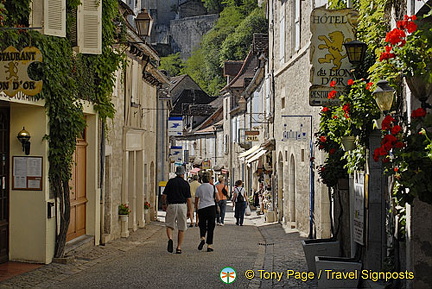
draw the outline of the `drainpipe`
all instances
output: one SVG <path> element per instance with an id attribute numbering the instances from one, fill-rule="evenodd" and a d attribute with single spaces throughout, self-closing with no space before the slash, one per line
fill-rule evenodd
<path id="1" fill-rule="evenodd" d="M 99 183 L 100 191 L 100 244 L 102 245 L 106 245 L 103 241 L 104 226 L 105 204 L 105 195 L 104 182 L 105 160 L 105 124 L 102 120 L 101 131 L 100 152 L 100 185 Z"/>

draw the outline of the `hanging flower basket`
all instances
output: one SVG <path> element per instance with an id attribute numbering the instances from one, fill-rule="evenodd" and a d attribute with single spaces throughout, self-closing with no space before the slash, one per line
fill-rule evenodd
<path id="1" fill-rule="evenodd" d="M 410 90 L 414 97 L 415 97 L 421 101 L 426 101 L 432 94 L 432 84 L 428 80 L 428 76 L 426 75 L 417 75 L 413 76 L 407 76 L 405 77 L 406 81 L 407 84 L 410 89 Z"/>
<path id="2" fill-rule="evenodd" d="M 343 136 L 341 140 L 342 145 L 344 150 L 346 151 L 350 151 L 354 149 L 355 147 L 355 136 Z"/>

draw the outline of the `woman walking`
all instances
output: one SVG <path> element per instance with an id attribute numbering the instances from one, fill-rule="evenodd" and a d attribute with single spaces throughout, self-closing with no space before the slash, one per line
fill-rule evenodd
<path id="1" fill-rule="evenodd" d="M 200 237 L 201 239 L 197 250 L 202 250 L 205 243 L 207 243 L 207 252 L 211 252 L 215 249 L 212 248 L 213 242 L 213 237 L 215 225 L 216 211 L 216 204 L 219 200 L 218 196 L 217 196 L 215 187 L 209 183 L 211 179 L 210 173 L 203 173 L 202 180 L 203 184 L 198 187 L 196 191 L 195 198 L 195 204 L 197 207 L 198 217 L 199 221 L 198 225 L 200 229 Z"/>
<path id="2" fill-rule="evenodd" d="M 235 183 L 235 187 L 233 191 L 233 202 L 235 205 L 235 211 L 236 225 L 244 226 L 243 225 L 244 218 L 247 202 L 247 198 L 245 189 L 243 188 L 243 184 L 242 180 L 237 180 Z"/>
<path id="3" fill-rule="evenodd" d="M 220 213 L 218 214 L 217 215 L 217 225 L 224 226 L 224 221 L 226 209 L 226 206 L 228 198 L 228 188 L 226 184 L 225 183 L 225 177 L 221 175 L 218 179 L 218 183 L 219 182 L 216 186 L 217 192 L 219 198 L 219 202 L 218 204 L 220 209 Z"/>

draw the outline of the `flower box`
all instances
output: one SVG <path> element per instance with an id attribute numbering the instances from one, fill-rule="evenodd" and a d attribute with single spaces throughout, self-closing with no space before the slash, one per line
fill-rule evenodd
<path id="1" fill-rule="evenodd" d="M 308 268 L 308 270 L 312 272 L 316 272 L 315 261 L 315 256 L 340 256 L 340 243 L 338 240 L 330 239 L 309 239 L 302 241 L 302 245 L 306 260 Z"/>
<path id="2" fill-rule="evenodd" d="M 318 288 L 328 289 L 329 288 L 357 288 L 359 283 L 361 272 L 362 267 L 362 263 L 351 258 L 339 257 L 319 256 L 315 256 L 315 264 L 317 272 L 321 272 L 320 277 L 318 280 Z"/>

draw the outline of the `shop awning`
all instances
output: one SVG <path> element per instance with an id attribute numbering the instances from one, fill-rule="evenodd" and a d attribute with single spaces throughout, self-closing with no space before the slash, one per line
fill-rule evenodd
<path id="1" fill-rule="evenodd" d="M 202 169 L 198 168 L 194 168 L 190 170 L 189 173 L 194 174 L 196 174 Z"/>
<path id="2" fill-rule="evenodd" d="M 256 145 L 254 146 L 250 149 L 244 152 L 239 154 L 238 157 L 241 158 L 246 157 L 251 154 L 257 151 L 260 147 L 260 145 Z"/>
<path id="3" fill-rule="evenodd" d="M 262 155 L 266 154 L 267 150 L 266 150 L 262 148 L 259 150 L 260 151 L 256 153 L 251 156 L 249 157 L 251 158 L 246 158 L 246 163 L 251 163 L 258 160 Z"/>

